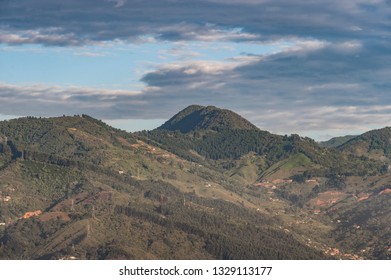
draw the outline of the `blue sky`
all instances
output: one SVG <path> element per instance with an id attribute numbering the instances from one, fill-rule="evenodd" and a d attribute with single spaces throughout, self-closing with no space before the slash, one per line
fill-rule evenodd
<path id="1" fill-rule="evenodd" d="M 271 53 L 283 46 L 289 46 L 288 42 L 276 44 L 264 45 L 249 43 L 221 42 L 204 43 L 198 42 L 186 42 L 181 43 L 157 41 L 153 43 L 139 43 L 135 44 L 118 42 L 99 46 L 66 47 L 31 45 L 0 45 L 1 77 L 2 81 L 9 83 L 24 84 L 50 84 L 62 86 L 73 86 L 100 87 L 127 90 L 139 90 L 144 86 L 140 80 L 145 73 L 165 64 L 178 63 L 188 61 L 225 61 L 231 58 L 240 56 L 247 52 L 258 55 Z"/>
<path id="2" fill-rule="evenodd" d="M 105 121 L 112 125 L 131 131 L 154 128 L 180 110 L 191 104 L 212 105 L 234 110 L 262 129 L 281 134 L 297 133 L 320 140 L 338 135 L 355 134 L 390 125 L 391 103 L 390 87 L 391 62 L 391 3 L 386 0 L 316 0 L 312 1 L 296 0 L 141 0 L 22 0 L 17 1 L 0 1 L 0 119 L 26 115 L 49 116 L 80 114 L 85 113 Z"/>

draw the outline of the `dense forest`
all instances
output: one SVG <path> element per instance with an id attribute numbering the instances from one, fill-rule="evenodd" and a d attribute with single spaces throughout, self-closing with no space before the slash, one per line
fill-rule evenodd
<path id="1" fill-rule="evenodd" d="M 222 129 L 217 132 L 213 131 L 197 131 L 184 134 L 178 131 L 158 130 L 145 131 L 138 134 L 141 139 L 153 144 L 158 145 L 176 154 L 189 160 L 198 161 L 210 160 L 214 161 L 223 160 L 236 160 L 247 154 L 252 152 L 260 156 L 264 156 L 266 160 L 266 166 L 269 167 L 276 163 L 293 155 L 301 153 L 310 159 L 314 164 L 313 170 L 306 171 L 309 176 L 331 176 L 339 174 L 344 175 L 357 175 L 362 176 L 372 174 L 377 174 L 381 172 L 383 164 L 365 157 L 356 157 L 352 155 L 345 155 L 336 150 L 330 150 L 318 146 L 315 141 L 309 138 L 302 138 L 298 135 L 284 136 L 275 135 L 259 130 Z M 193 150 L 196 154 L 192 153 Z"/>

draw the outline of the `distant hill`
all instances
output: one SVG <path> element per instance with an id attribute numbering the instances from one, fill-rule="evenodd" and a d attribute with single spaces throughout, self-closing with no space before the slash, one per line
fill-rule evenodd
<path id="1" fill-rule="evenodd" d="M 391 158 L 391 127 L 385 127 L 385 128 L 373 130 L 369 131 L 346 142 L 339 147 L 340 150 L 351 154 L 362 155 L 378 159 L 384 157 Z"/>
<path id="2" fill-rule="evenodd" d="M 219 108 L 212 106 L 207 106 L 207 107 L 196 105 L 191 105 L 178 113 L 157 129 L 161 129 L 173 131 L 177 130 L 183 133 L 187 133 L 192 131 L 205 130 L 214 130 L 216 131 L 228 128 L 233 129 L 254 130 L 258 130 L 257 127 L 239 115 L 229 110 Z"/>
<path id="3" fill-rule="evenodd" d="M 352 139 L 356 137 L 356 135 L 347 135 L 345 136 L 335 137 L 328 140 L 319 142 L 319 145 L 323 147 L 330 148 L 335 148 L 342 145 Z"/>
<path id="4" fill-rule="evenodd" d="M 58 155 L 68 156 L 73 153 L 86 151 L 91 148 L 113 142 L 116 138 L 111 136 L 116 132 L 116 136 L 121 135 L 131 139 L 132 135 L 125 132 L 111 127 L 104 123 L 87 115 L 68 116 L 48 118 L 43 118 L 27 117 L 0 122 L 0 139 L 6 138 L 21 149 L 26 148 L 50 154 L 51 153 Z"/>

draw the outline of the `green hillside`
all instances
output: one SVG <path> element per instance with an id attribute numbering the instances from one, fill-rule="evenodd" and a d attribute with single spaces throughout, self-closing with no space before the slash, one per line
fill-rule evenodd
<path id="1" fill-rule="evenodd" d="M 323 148 L 311 139 L 296 135 L 282 136 L 260 130 L 232 112 L 212 107 L 191 106 L 176 115 L 168 126 L 147 132 L 129 133 L 113 128 L 102 122 L 86 115 L 54 118 L 23 118 L 0 122 L 0 259 L 318 259 L 341 258 L 389 259 L 389 203 L 391 177 L 385 161 L 349 152 Z M 192 115 L 195 111 L 201 117 L 196 123 Z"/>
<path id="2" fill-rule="evenodd" d="M 229 191 L 220 183 L 222 176 L 201 166 L 194 169 L 194 164 L 136 139 L 131 135 L 112 128 L 87 116 L 75 116 L 48 119 L 24 118 L 0 123 L 3 165 L 0 171 L 1 197 L 0 218 L 6 225 L 0 229 L 0 258 L 5 259 L 79 258 L 84 259 L 128 258 L 133 259 L 198 259 L 252 259 L 263 258 L 280 259 L 325 258 L 320 251 L 309 248 L 293 237 L 282 232 L 273 220 L 256 212 L 249 202 L 240 201 L 240 196 L 233 192 L 232 182 L 226 182 Z M 214 185 L 212 190 L 204 189 L 207 184 Z M 28 213 L 39 213 L 28 217 Z"/>
<path id="3" fill-rule="evenodd" d="M 383 156 L 390 158 L 391 154 L 391 127 L 385 127 L 385 128 L 369 131 L 363 134 L 352 139 L 339 147 L 339 149 L 347 153 L 367 156 L 373 158 L 379 159 Z"/>
<path id="4" fill-rule="evenodd" d="M 273 165 L 294 155 L 302 154 L 312 162 L 313 166 L 307 166 L 309 176 L 354 175 L 376 174 L 380 172 L 382 166 L 377 162 L 341 153 L 335 150 L 329 150 L 318 145 L 314 140 L 297 135 L 285 136 L 275 135 L 257 128 L 232 112 L 211 107 L 190 106 L 179 113 L 161 127 L 151 131 L 138 133 L 139 138 L 167 150 L 191 161 L 206 163 L 214 167 L 219 166 L 228 169 L 233 166 L 233 162 L 250 153 L 254 153 L 265 159 L 265 165 L 259 170 L 259 174 Z M 189 124 L 183 119 L 201 111 L 205 113 L 202 118 L 193 118 L 188 131 L 176 129 L 178 124 Z M 210 116 L 222 115 L 222 111 L 228 117 L 219 125 L 215 121 L 213 126 L 204 126 L 205 119 L 214 119 Z"/>

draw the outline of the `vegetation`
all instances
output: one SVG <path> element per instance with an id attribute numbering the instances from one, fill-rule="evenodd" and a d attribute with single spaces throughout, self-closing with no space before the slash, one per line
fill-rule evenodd
<path id="1" fill-rule="evenodd" d="M 326 148 L 336 148 L 344 144 L 352 139 L 356 137 L 356 135 L 345 135 L 347 136 L 335 137 L 330 139 L 330 140 L 319 142 L 319 145 Z"/>
<path id="2" fill-rule="evenodd" d="M 318 146 L 312 139 L 306 138 L 302 138 L 298 135 L 284 136 L 274 135 L 264 131 L 256 130 L 225 129 L 221 128 L 218 133 L 207 131 L 195 131 L 187 133 L 175 132 L 157 129 L 152 131 L 142 132 L 138 134 L 141 139 L 151 144 L 157 145 L 169 151 L 189 160 L 197 162 L 204 162 L 208 159 L 208 163 L 214 166 L 218 165 L 215 161 L 224 160 L 238 160 L 249 153 L 253 153 L 264 158 L 266 163 L 265 168 L 267 169 L 271 167 L 275 164 L 291 157 L 298 157 L 297 162 L 304 158 L 304 162 L 309 166 L 308 171 L 313 176 L 331 176 L 339 174 L 346 175 L 359 175 L 361 176 L 380 173 L 383 165 L 379 162 L 363 157 L 358 157 L 351 155 L 345 155 L 336 150 L 330 150 Z M 292 165 L 297 165 L 298 163 L 291 162 Z M 266 170 L 258 170 L 261 173 Z M 311 161 L 312 165 L 307 164 Z"/>
<path id="3" fill-rule="evenodd" d="M 44 119 L 31 117 L 0 122 L 0 259 L 58 259 L 62 258 L 95 259 L 317 259 L 342 258 L 390 259 L 389 228 L 390 221 L 389 204 L 391 188 L 388 184 L 391 178 L 388 169 L 388 129 L 370 132 L 349 141 L 337 149 L 322 148 L 313 140 L 296 135 L 281 136 L 260 130 L 235 113 L 213 107 L 191 106 L 175 116 L 159 129 L 132 134 L 111 127 L 87 115 Z M 330 248 L 338 248 L 341 253 L 335 255 Z"/>
<path id="4" fill-rule="evenodd" d="M 206 107 L 195 105 L 191 105 L 174 116 L 159 128 L 160 129 L 174 131 L 178 131 L 185 133 L 197 130 L 212 130 L 219 131 L 223 129 L 257 130 L 257 127 L 252 124 L 248 121 L 232 111 L 221 109 L 211 106 Z"/>
<path id="5" fill-rule="evenodd" d="M 383 156 L 390 157 L 391 153 L 391 143 L 389 140 L 391 137 L 391 127 L 386 127 L 384 128 L 370 131 L 352 139 L 339 147 L 340 150 L 351 153 L 357 153 L 369 156 L 374 154 L 376 151 L 380 152 L 380 156 L 385 155 Z"/>

